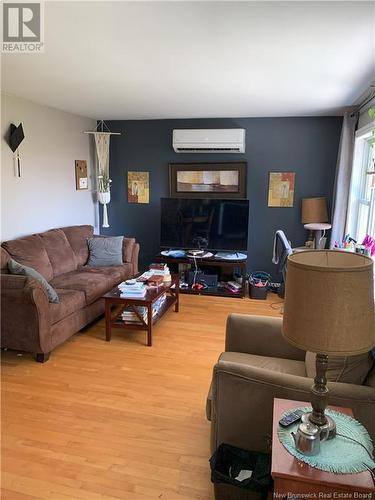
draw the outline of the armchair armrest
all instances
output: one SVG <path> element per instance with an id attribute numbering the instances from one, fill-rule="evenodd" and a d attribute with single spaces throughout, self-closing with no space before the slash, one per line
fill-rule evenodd
<path id="1" fill-rule="evenodd" d="M 281 331 L 282 325 L 282 318 L 277 317 L 259 316 L 255 316 L 240 314 L 230 314 L 227 319 L 225 349 L 227 351 L 248 353 L 263 356 L 276 357 L 304 361 L 305 357 L 305 352 L 289 344 L 284 338 Z"/>
<path id="2" fill-rule="evenodd" d="M 220 443 L 224 442 L 250 450 L 268 452 L 271 441 L 273 402 L 274 397 L 307 402 L 311 400 L 310 389 L 314 380 L 306 377 L 286 374 L 232 362 L 219 361 L 214 368 L 212 388 L 211 429 L 211 445 L 213 452 Z M 375 434 L 375 421 L 373 417 L 375 410 L 375 390 L 371 387 L 340 383 L 328 383 L 330 391 L 329 404 L 352 408 L 355 416 L 367 429 L 374 440 Z"/>
<path id="3" fill-rule="evenodd" d="M 25 276 L 1 274 L 1 347 L 37 353 L 47 353 L 51 351 L 52 347 L 50 328 L 50 320 L 49 303 L 47 295 L 43 287 L 37 280 Z"/>

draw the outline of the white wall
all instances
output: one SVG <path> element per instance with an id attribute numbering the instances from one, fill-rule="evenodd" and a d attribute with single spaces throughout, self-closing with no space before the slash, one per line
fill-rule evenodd
<path id="1" fill-rule="evenodd" d="M 2 164 L 1 169 L 1 240 L 6 240 L 56 227 L 79 224 L 91 224 L 98 227 L 97 206 L 94 202 L 91 189 L 95 165 L 92 136 L 83 134 L 83 130 L 94 129 L 96 124 L 94 120 L 67 113 L 19 98 L 2 94 L 1 101 Z M 22 121 L 25 137 L 20 147 L 21 167 L 21 178 L 15 177 L 13 154 L 5 140 L 11 122 L 17 125 Z M 75 187 L 75 160 L 87 160 L 89 176 L 89 189 L 85 191 L 77 191 Z"/>

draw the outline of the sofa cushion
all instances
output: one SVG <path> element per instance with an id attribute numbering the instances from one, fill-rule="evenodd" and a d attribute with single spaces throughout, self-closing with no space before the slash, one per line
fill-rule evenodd
<path id="1" fill-rule="evenodd" d="M 219 361 L 232 362 L 275 372 L 306 377 L 305 363 L 301 361 L 272 357 L 262 356 L 238 352 L 224 352 L 219 356 Z"/>
<path id="2" fill-rule="evenodd" d="M 12 258 L 19 263 L 32 268 L 43 276 L 49 282 L 53 277 L 53 269 L 46 250 L 43 244 L 43 241 L 39 234 L 29 236 L 4 242 L 2 245 Z"/>
<path id="3" fill-rule="evenodd" d="M 94 267 L 117 266 L 121 265 L 123 262 L 122 252 L 123 242 L 123 236 L 119 236 L 115 237 L 108 237 L 104 238 L 98 237 L 88 239 L 89 255 L 88 265 Z"/>
<path id="4" fill-rule="evenodd" d="M 77 270 L 93 274 L 105 275 L 111 282 L 113 287 L 123 281 L 132 277 L 132 264 L 127 263 L 120 266 L 116 266 L 100 267 L 96 268 L 88 266 L 80 266 Z"/>
<path id="5" fill-rule="evenodd" d="M 122 254 L 122 259 L 124 263 L 130 263 L 132 262 L 134 247 L 136 243 L 136 242 L 135 238 L 129 238 L 123 237 Z M 111 236 L 101 235 L 95 235 L 92 237 L 97 238 L 108 238 Z"/>
<path id="6" fill-rule="evenodd" d="M 50 304 L 50 310 L 51 324 L 56 323 L 61 320 L 78 310 L 85 307 L 86 305 L 85 293 L 83 291 L 63 289 L 56 289 L 59 299 L 59 304 Z"/>
<path id="7" fill-rule="evenodd" d="M 103 295 L 112 288 L 112 281 L 104 274 L 98 274 L 81 271 L 74 271 L 69 273 L 63 274 L 56 277 L 49 283 L 56 289 L 79 290 L 85 292 L 86 305 L 90 304 Z"/>
<path id="8" fill-rule="evenodd" d="M 364 354 L 344 357 L 332 356 L 328 356 L 328 365 L 326 375 L 328 381 L 333 382 L 341 382 L 362 385 L 370 371 L 373 365 L 374 361 L 371 353 L 366 353 Z M 316 374 L 316 366 L 315 364 L 316 354 L 311 352 L 307 352 L 305 360 L 307 377 L 314 378 Z"/>
<path id="9" fill-rule="evenodd" d="M 65 234 L 68 240 L 70 245 L 74 252 L 76 259 L 78 265 L 84 265 L 88 262 L 89 253 L 87 239 L 93 237 L 93 226 L 89 225 L 81 225 L 79 226 L 72 226 L 61 228 L 61 229 Z"/>
<path id="10" fill-rule="evenodd" d="M 45 248 L 48 254 L 52 267 L 54 275 L 55 276 L 75 270 L 77 267 L 76 257 L 70 245 L 64 232 L 60 229 L 53 229 L 40 234 Z"/>
<path id="11" fill-rule="evenodd" d="M 31 277 L 38 281 L 42 286 L 46 292 L 50 303 L 59 303 L 59 297 L 54 289 L 41 274 L 36 271 L 32 268 L 21 264 L 12 259 L 10 259 L 8 263 L 8 268 L 11 274 Z"/>

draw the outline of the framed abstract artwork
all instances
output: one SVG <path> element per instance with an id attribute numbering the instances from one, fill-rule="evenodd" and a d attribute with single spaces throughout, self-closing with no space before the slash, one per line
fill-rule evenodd
<path id="1" fill-rule="evenodd" d="M 149 172 L 128 171 L 128 184 L 127 182 L 128 190 L 128 203 L 149 204 Z"/>
<path id="2" fill-rule="evenodd" d="M 170 197 L 195 198 L 246 198 L 246 170 L 247 166 L 246 162 L 223 162 L 221 163 L 209 163 L 169 164 L 169 170 L 170 192 Z"/>
<path id="3" fill-rule="evenodd" d="M 295 179 L 295 172 L 270 172 L 269 175 L 268 203 L 268 207 L 293 207 L 294 201 Z"/>

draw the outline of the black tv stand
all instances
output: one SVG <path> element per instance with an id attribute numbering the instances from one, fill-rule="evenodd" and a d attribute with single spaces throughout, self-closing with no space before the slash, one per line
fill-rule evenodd
<path id="1" fill-rule="evenodd" d="M 246 291 L 246 279 L 247 259 L 237 260 L 217 259 L 215 256 L 206 258 L 195 258 L 187 256 L 183 257 L 168 257 L 158 254 L 155 259 L 156 262 L 160 262 L 167 263 L 173 273 L 177 272 L 180 273 L 182 265 L 190 265 L 193 270 L 196 262 L 198 268 L 214 268 L 214 272 L 218 272 L 219 278 L 229 274 L 233 276 L 234 270 L 238 270 L 242 278 L 242 288 L 236 293 L 222 287 L 210 287 L 206 289 L 197 290 L 190 287 L 188 288 L 180 288 L 180 293 L 186 294 L 203 295 L 219 296 L 237 298 L 244 298 Z"/>

